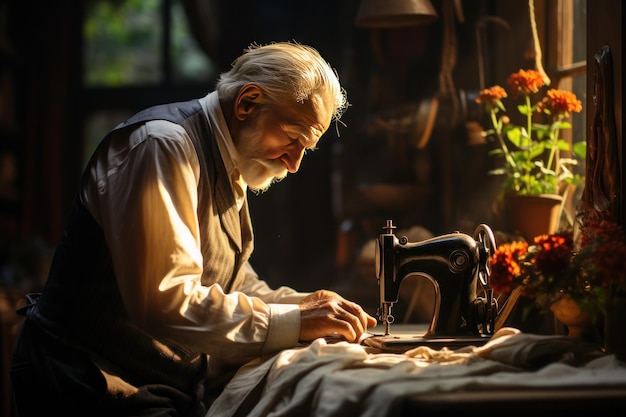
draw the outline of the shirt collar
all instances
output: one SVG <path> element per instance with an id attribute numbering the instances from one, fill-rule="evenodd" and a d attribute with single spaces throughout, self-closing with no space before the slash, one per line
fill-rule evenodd
<path id="1" fill-rule="evenodd" d="M 236 167 L 239 156 L 229 131 L 221 108 L 217 91 L 213 91 L 203 98 L 200 101 L 213 128 L 219 150 L 229 177 L 237 202 L 238 208 L 242 207 L 247 185 L 241 176 L 239 171 Z"/>

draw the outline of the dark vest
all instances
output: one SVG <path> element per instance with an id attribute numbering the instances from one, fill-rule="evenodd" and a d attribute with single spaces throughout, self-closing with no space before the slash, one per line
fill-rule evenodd
<path id="1" fill-rule="evenodd" d="M 36 304 L 27 310 L 28 318 L 37 323 L 47 332 L 68 342 L 85 348 L 104 360 L 109 370 L 135 386 L 158 383 L 172 386 L 183 391 L 195 391 L 197 383 L 205 377 L 207 356 L 203 353 L 195 352 L 166 340 L 157 340 L 137 327 L 129 320 L 119 292 L 109 249 L 102 229 L 82 203 L 79 194 L 74 201 L 65 230 L 55 252 L 47 282 Z M 162 105 L 142 111 L 111 131 L 119 131 L 150 120 L 165 120 L 182 125 L 191 137 L 199 159 L 201 176 L 198 187 L 198 215 L 201 231 L 201 248 L 204 259 L 203 285 L 219 283 L 227 292 L 236 287 L 241 267 L 250 256 L 253 238 L 247 202 L 239 214 L 230 184 L 213 135 L 198 100 Z M 107 146 L 109 133 L 98 146 Z"/>

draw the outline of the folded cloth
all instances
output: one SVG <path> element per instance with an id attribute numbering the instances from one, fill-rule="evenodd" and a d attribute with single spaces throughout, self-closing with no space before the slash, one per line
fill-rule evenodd
<path id="1" fill-rule="evenodd" d="M 543 335 L 522 333 L 518 329 L 506 327 L 498 330 L 487 343 L 480 347 L 470 346 L 452 350 L 446 348 L 435 350 L 421 346 L 408 351 L 404 354 L 410 357 L 433 360 L 438 362 L 459 363 L 467 363 L 481 359 L 487 359 L 520 368 L 529 369 L 537 369 L 550 363 L 559 362 L 581 365 L 604 354 L 597 345 L 566 336 L 556 335 Z"/>
<path id="2" fill-rule="evenodd" d="M 567 337 L 524 334 L 513 328 L 503 328 L 498 331 L 487 344 L 479 347 L 471 346 L 455 350 L 445 349 L 436 350 L 422 346 L 400 354 L 376 352 L 373 348 L 346 342 L 329 343 L 324 339 L 317 339 L 308 346 L 285 350 L 269 358 L 259 359 L 243 366 L 208 411 L 207 417 L 262 416 L 285 416 L 314 415 L 318 417 L 344 416 L 381 417 L 397 415 L 408 396 L 464 390 L 491 390 L 563 387 L 617 386 L 626 389 L 626 367 L 612 355 L 604 355 L 595 347 Z"/>
<path id="3" fill-rule="evenodd" d="M 598 345 L 586 342 L 578 339 L 560 335 L 543 335 L 524 333 L 512 328 L 501 328 L 488 343 L 481 347 L 473 348 L 470 360 L 476 360 L 477 358 L 488 359 L 527 369 L 537 369 L 554 362 L 559 362 L 580 365 L 604 355 Z"/>

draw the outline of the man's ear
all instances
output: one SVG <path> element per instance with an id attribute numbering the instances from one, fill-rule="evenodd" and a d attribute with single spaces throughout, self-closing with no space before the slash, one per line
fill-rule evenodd
<path id="1" fill-rule="evenodd" d="M 253 111 L 257 104 L 262 103 L 263 94 L 260 88 L 254 84 L 247 84 L 240 89 L 235 101 L 235 107 L 234 109 L 236 118 L 241 121 L 245 120 Z"/>

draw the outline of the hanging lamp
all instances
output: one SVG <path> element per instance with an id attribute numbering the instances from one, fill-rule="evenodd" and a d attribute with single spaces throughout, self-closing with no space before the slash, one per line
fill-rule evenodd
<path id="1" fill-rule="evenodd" d="M 355 26 L 369 28 L 378 28 L 401 27 L 415 26 L 430 23 L 435 20 L 438 16 L 430 0 L 362 0 L 355 19 Z"/>

